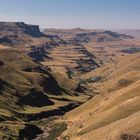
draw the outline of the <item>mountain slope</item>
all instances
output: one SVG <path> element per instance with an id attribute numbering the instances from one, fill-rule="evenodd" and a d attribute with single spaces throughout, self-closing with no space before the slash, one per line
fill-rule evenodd
<path id="1" fill-rule="evenodd" d="M 49 140 L 55 139 L 65 130 L 66 130 L 61 136 L 65 139 L 100 139 L 112 139 L 121 140 L 130 139 L 138 137 L 139 127 L 139 105 L 140 76 L 139 72 L 140 68 L 140 64 L 139 45 L 139 41 L 130 36 L 109 31 L 99 30 L 98 31 L 92 30 L 75 29 L 63 34 L 65 37 L 62 39 L 56 35 L 45 35 L 41 33 L 38 26 L 34 26 L 23 23 L 0 23 L 0 43 L 8 46 L 0 45 L 0 137 L 3 139 L 33 139 L 37 137 L 40 139 L 44 138 Z M 85 102 L 86 103 L 75 109 L 74 108 Z M 95 95 L 91 100 L 87 101 L 90 98 Z M 126 124 L 121 126 L 122 122 Z M 63 117 L 59 117 L 62 115 L 66 115 Z"/>
<path id="2" fill-rule="evenodd" d="M 44 34 L 49 35 L 55 35 L 60 36 L 58 37 L 65 39 L 63 40 L 68 40 L 75 36 L 77 34 L 87 33 L 92 32 L 101 31 L 103 30 L 98 30 L 92 29 L 94 30 L 90 29 L 84 29 L 80 28 L 68 29 L 61 29 L 51 28 L 47 28 L 49 29 L 45 29 L 43 30 Z"/>
<path id="3" fill-rule="evenodd" d="M 107 42 L 120 40 L 125 39 L 133 39 L 133 37 L 128 35 L 116 33 L 117 32 L 107 31 L 100 31 L 102 32 L 98 31 L 100 32 L 92 32 L 86 33 L 76 34 L 71 40 L 70 38 L 70 42 L 75 43 L 87 43 L 92 41 L 97 42 Z"/>
<path id="4" fill-rule="evenodd" d="M 59 46 L 59 44 L 65 44 L 65 41 L 57 36 L 55 35 L 46 35 L 41 32 L 38 25 L 30 25 L 26 24 L 23 22 L 0 22 L 0 44 L 9 46 L 17 49 L 21 52 L 33 58 L 34 60 L 39 61 L 44 60 L 42 59 L 47 58 L 47 50 L 57 46 Z"/>
<path id="5" fill-rule="evenodd" d="M 38 41 L 38 45 L 45 44 L 43 45 L 51 43 L 57 44 L 55 43 L 59 42 L 63 42 L 63 40 L 56 36 L 46 35 L 41 32 L 38 25 L 30 25 L 26 24 L 23 22 L 0 22 L 0 43 L 2 44 L 16 46 L 18 45 L 18 47 L 22 46 L 26 47 L 33 46 L 36 42 L 36 46 Z"/>
<path id="6" fill-rule="evenodd" d="M 139 41 L 134 39 L 134 37 L 128 35 L 122 34 L 120 34 L 116 32 L 104 30 L 88 30 L 76 28 L 76 29 L 67 30 L 63 29 L 48 29 L 44 30 L 45 34 L 58 35 L 58 36 L 63 38 L 67 43 L 67 45 L 61 45 L 50 50 L 48 50 L 48 58 L 47 58 L 42 61 L 41 61 L 43 65 L 48 65 L 53 70 L 61 72 L 66 75 L 73 78 L 75 77 L 75 75 L 80 77 L 81 73 L 86 73 L 95 69 L 109 62 L 114 61 L 115 58 L 125 54 L 139 52 Z"/>
<path id="7" fill-rule="evenodd" d="M 0 129 L 0 137 L 9 139 L 11 138 L 20 139 L 20 137 L 27 138 L 31 139 L 36 137 L 36 133 L 37 134 L 44 132 L 34 123 L 30 123 L 30 121 L 37 120 L 37 121 L 50 116 L 54 116 L 63 115 L 66 111 L 70 110 L 89 98 L 89 96 L 86 96 L 78 97 L 78 93 L 75 92 L 74 89 L 72 90 L 67 86 L 63 87 L 58 77 L 56 81 L 55 75 L 49 71 L 41 64 L 35 62 L 30 58 L 18 51 L 7 47 L 3 47 L 0 51 L 0 127 L 3 129 Z M 29 137 L 27 136 L 26 131 L 30 131 Z M 35 134 L 31 134 L 31 130 L 35 130 Z M 17 126 L 13 130 L 13 125 Z M 21 134 L 23 130 L 25 134 Z M 67 79 L 64 80 L 67 82 Z"/>
<path id="8" fill-rule="evenodd" d="M 138 53 L 133 55 L 125 57 L 120 58 L 118 62 L 115 65 L 119 67 L 115 68 L 111 64 L 99 69 L 95 70 L 95 72 L 88 74 L 89 77 L 101 76 L 102 78 L 100 81 L 91 83 L 94 88 L 100 93 L 84 104 L 70 112 L 66 114 L 64 118 L 65 118 L 69 125 L 68 130 L 63 133 L 63 137 L 68 137 L 73 140 L 81 140 L 79 139 L 88 140 L 106 140 L 110 139 L 117 140 L 124 140 L 128 139 L 132 140 L 140 138 L 139 134 L 140 126 L 140 103 L 139 105 L 140 99 L 140 69 L 140 54 Z"/>

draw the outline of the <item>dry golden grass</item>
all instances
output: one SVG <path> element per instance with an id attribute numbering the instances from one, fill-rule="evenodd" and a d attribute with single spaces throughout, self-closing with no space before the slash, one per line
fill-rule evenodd
<path id="1" fill-rule="evenodd" d="M 100 75 L 104 76 L 104 80 L 94 84 L 93 82 L 92 86 L 100 89 L 101 94 L 97 95 L 84 104 L 77 108 L 71 111 L 64 116 L 65 120 L 68 124 L 68 128 L 62 135 L 62 137 L 68 137 L 73 140 L 110 140 L 108 139 L 117 140 L 122 140 L 122 136 L 126 134 L 127 135 L 137 136 L 140 131 L 140 72 L 139 74 L 140 68 L 140 52 L 131 56 L 121 57 L 117 63 L 119 67 L 116 69 L 112 65 L 108 65 L 103 68 L 98 69 L 93 72 L 86 75 L 87 77 L 91 77 L 95 76 Z M 121 79 L 126 79 L 131 82 L 126 85 L 119 85 L 118 82 Z M 109 76 L 110 70 L 116 76 L 112 78 Z M 109 88 L 113 89 L 108 92 Z"/>
<path id="2" fill-rule="evenodd" d="M 0 49 L 10 49 L 10 47 L 4 45 L 0 45 Z"/>
<path id="3" fill-rule="evenodd" d="M 41 62 L 43 65 L 48 66 L 54 71 L 57 72 L 64 74 L 66 76 L 67 76 L 66 71 L 67 73 L 67 68 L 76 68 L 78 66 L 77 61 L 81 59 L 86 60 L 90 58 L 90 57 L 83 53 L 84 52 L 79 52 L 79 51 L 75 49 L 84 49 L 80 46 L 68 45 L 64 46 L 61 46 L 54 48 L 50 51 L 48 56 L 53 59 L 51 60 L 45 60 Z"/>

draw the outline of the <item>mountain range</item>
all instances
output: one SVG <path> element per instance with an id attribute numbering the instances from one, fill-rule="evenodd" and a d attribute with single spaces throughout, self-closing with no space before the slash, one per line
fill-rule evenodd
<path id="1" fill-rule="evenodd" d="M 134 31 L 128 30 L 109 30 L 83 29 L 79 28 L 71 29 L 45 29 L 41 32 L 38 25 L 29 25 L 23 22 L 0 22 L 0 138 L 8 140 L 12 139 L 21 140 L 33 140 L 31 139 L 42 140 L 44 139 L 49 140 L 140 140 L 140 106 L 139 102 L 140 96 L 140 49 L 139 30 Z"/>

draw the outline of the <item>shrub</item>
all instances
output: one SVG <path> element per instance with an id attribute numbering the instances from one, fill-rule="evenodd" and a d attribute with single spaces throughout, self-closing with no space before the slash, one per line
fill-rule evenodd
<path id="1" fill-rule="evenodd" d="M 122 80 L 118 80 L 120 81 L 118 82 L 120 86 L 124 86 L 122 87 L 127 86 L 132 82 L 130 80 L 124 79 L 120 79 Z"/>
<path id="2" fill-rule="evenodd" d="M 140 140 L 140 135 L 132 135 L 125 134 L 121 135 L 121 140 Z"/>

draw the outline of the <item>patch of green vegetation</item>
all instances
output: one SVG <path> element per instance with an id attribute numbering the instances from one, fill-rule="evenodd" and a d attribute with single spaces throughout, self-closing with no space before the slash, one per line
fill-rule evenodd
<path id="1" fill-rule="evenodd" d="M 66 123 L 55 123 L 57 124 L 53 124 L 50 131 L 48 132 L 49 134 L 48 138 L 47 136 L 46 139 L 49 140 L 56 140 L 57 137 L 61 135 L 61 133 L 67 129 L 67 127 Z"/>
<path id="2" fill-rule="evenodd" d="M 1 123 L 0 126 L 0 138 L 4 140 L 18 140 L 19 136 L 19 131 L 22 129 L 24 129 L 24 125 L 21 123 L 22 124 L 18 124 L 10 122 L 6 123 L 5 121 L 5 123 Z"/>
<path id="3" fill-rule="evenodd" d="M 67 74 L 69 79 L 73 79 L 74 75 L 75 77 L 75 72 L 69 69 L 67 69 Z"/>
<path id="4" fill-rule="evenodd" d="M 62 139 L 66 140 L 70 140 L 70 137 L 68 136 L 66 136 Z"/>
<path id="5" fill-rule="evenodd" d="M 53 116 L 51 117 L 50 117 L 42 119 L 35 121 L 30 122 L 30 124 L 32 124 L 40 126 L 40 127 L 48 125 L 50 123 L 51 123 L 60 118 L 61 117 Z"/>
<path id="6" fill-rule="evenodd" d="M 81 84 L 85 84 L 90 83 L 98 82 L 103 78 L 101 76 L 97 76 L 95 77 L 94 77 L 86 79 L 82 79 L 80 82 Z"/>
<path id="7" fill-rule="evenodd" d="M 120 79 L 118 82 L 118 83 L 121 87 L 125 87 L 129 85 L 130 83 L 131 85 L 131 81 L 126 79 Z"/>
<path id="8" fill-rule="evenodd" d="M 78 132 L 77 136 L 78 135 L 83 135 L 88 132 L 85 130 L 82 131 Z"/>
<path id="9" fill-rule="evenodd" d="M 77 76 L 78 73 L 77 73 L 74 71 L 68 68 L 67 69 L 67 74 L 69 79 L 73 79 L 76 75 Z"/>
<path id="10" fill-rule="evenodd" d="M 122 139 L 120 140 L 139 140 L 140 138 L 140 136 L 138 135 L 125 134 L 122 134 L 120 138 Z"/>

